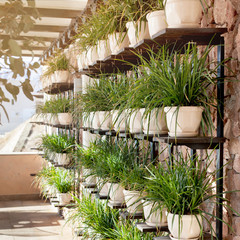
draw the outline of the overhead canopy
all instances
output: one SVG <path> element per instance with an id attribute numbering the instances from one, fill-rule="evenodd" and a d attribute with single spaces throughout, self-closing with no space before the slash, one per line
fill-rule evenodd
<path id="1" fill-rule="evenodd" d="M 80 16 L 88 1 L 89 0 L 35 0 L 37 9 L 41 18 L 41 19 L 36 21 L 34 28 L 29 32 L 21 35 L 18 39 L 19 41 L 24 39 L 25 37 L 30 38 L 37 37 L 45 43 L 41 44 L 36 42 L 31 45 L 35 56 L 42 56 L 45 50 L 47 50 L 51 44 L 53 42 L 58 39 L 61 34 L 66 31 L 75 19 L 75 18 Z M 32 51 L 23 50 L 23 56 L 32 56 Z M 27 6 L 27 2 L 25 0 L 26 4 L 25 10 L 30 12 L 33 10 Z M 0 40 L 7 36 L 0 33 Z M 0 0 L 0 5 L 5 3 L 5 0 Z"/>

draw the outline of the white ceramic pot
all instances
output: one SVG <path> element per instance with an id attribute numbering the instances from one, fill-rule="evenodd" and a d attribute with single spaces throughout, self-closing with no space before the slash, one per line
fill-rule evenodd
<path id="1" fill-rule="evenodd" d="M 165 107 L 164 110 L 166 112 L 167 124 L 169 131 L 169 136 L 174 137 L 193 137 L 198 135 L 199 133 L 200 121 L 201 123 L 203 109 L 202 107 L 194 106 L 187 106 L 183 107 L 179 107 L 177 111 L 177 107 Z"/>
<path id="2" fill-rule="evenodd" d="M 112 203 L 119 204 L 123 204 L 124 202 L 124 197 L 123 190 L 124 190 L 119 184 L 113 183 L 107 183 L 107 184 L 109 191 L 109 195 Z"/>
<path id="3" fill-rule="evenodd" d="M 150 226 L 156 227 L 160 227 L 164 225 L 166 225 L 167 219 L 166 215 L 166 211 L 161 212 L 160 209 L 156 210 L 157 211 L 153 211 L 151 210 L 155 208 L 155 205 L 151 202 L 147 202 L 143 200 L 142 202 L 143 204 L 144 217 L 146 221 L 146 224 Z"/>
<path id="4" fill-rule="evenodd" d="M 103 180 L 102 182 L 102 179 L 97 177 L 97 184 L 99 191 L 99 195 L 103 196 L 107 196 L 109 191 L 107 183 L 102 184 Z"/>
<path id="5" fill-rule="evenodd" d="M 109 36 L 109 43 L 112 55 L 113 54 L 117 54 L 120 50 L 129 46 L 129 40 L 127 34 L 125 32 L 121 33 L 115 32 L 117 33 L 114 33 L 110 35 Z"/>
<path id="6" fill-rule="evenodd" d="M 86 183 L 89 184 L 96 184 L 96 177 L 93 175 L 91 175 L 91 169 L 85 168 L 83 168 L 83 175 Z"/>
<path id="7" fill-rule="evenodd" d="M 53 159 L 55 163 L 57 163 L 58 165 L 59 161 L 61 161 L 62 155 L 61 153 L 60 153 L 55 153 L 54 159 Z"/>
<path id="8" fill-rule="evenodd" d="M 64 205 L 69 204 L 72 199 L 72 196 L 68 193 L 57 193 L 57 197 L 60 205 Z"/>
<path id="9" fill-rule="evenodd" d="M 112 110 L 112 122 L 114 126 L 113 129 L 118 132 L 118 131 L 123 132 L 127 131 L 129 128 L 127 122 L 127 116 L 126 111 L 122 111 L 119 116 L 119 112 L 118 110 L 114 110 L 113 112 Z"/>
<path id="10" fill-rule="evenodd" d="M 143 131 L 142 119 L 142 115 L 141 111 L 143 111 L 139 109 L 137 110 L 136 110 L 131 113 L 130 112 L 129 124 L 130 132 L 133 133 L 142 133 Z"/>
<path id="11" fill-rule="evenodd" d="M 132 21 L 133 22 L 128 22 L 126 23 L 126 27 L 128 30 L 127 32 L 130 44 L 129 46 L 132 47 L 144 39 L 150 39 L 149 30 L 148 31 L 148 26 L 147 22 L 142 21 L 139 23 L 134 22 Z"/>
<path id="12" fill-rule="evenodd" d="M 46 115 L 46 122 L 51 125 L 58 125 L 59 123 L 59 121 L 57 115 L 47 114 Z"/>
<path id="13" fill-rule="evenodd" d="M 58 113 L 58 120 L 61 125 L 68 125 L 72 124 L 72 119 L 73 121 L 72 117 L 72 114 L 70 113 Z"/>
<path id="14" fill-rule="evenodd" d="M 148 13 L 146 17 L 148 22 L 148 27 L 151 38 L 153 38 L 153 35 L 157 33 L 166 28 L 167 28 L 167 24 L 164 10 L 158 10 L 160 11 L 156 11 Z"/>
<path id="15" fill-rule="evenodd" d="M 95 112 L 91 112 L 90 115 L 89 119 L 90 123 L 90 126 L 95 129 L 99 129 L 100 127 L 99 112 L 97 111 Z"/>
<path id="16" fill-rule="evenodd" d="M 168 0 L 166 1 L 165 10 L 167 23 L 169 28 L 195 28 L 200 26 L 200 21 L 202 14 L 202 8 L 201 1 L 199 0 Z"/>
<path id="17" fill-rule="evenodd" d="M 59 70 L 54 72 L 55 76 L 55 83 L 67 83 L 69 79 L 69 75 L 70 75 L 69 71 Z"/>
<path id="18" fill-rule="evenodd" d="M 111 55 L 110 45 L 109 44 L 109 40 L 100 40 L 98 43 L 98 48 L 97 48 L 99 59 L 99 60 L 103 60 L 110 55 Z"/>
<path id="19" fill-rule="evenodd" d="M 90 65 L 94 64 L 95 61 L 99 59 L 98 58 L 97 46 L 92 46 L 92 48 L 91 46 L 87 52 L 87 55 L 88 65 Z"/>
<path id="20" fill-rule="evenodd" d="M 141 204 L 140 197 L 141 197 L 140 192 L 136 191 L 131 191 L 125 190 L 124 189 L 123 194 L 124 192 L 125 202 L 127 206 L 128 212 L 132 214 L 137 213 L 142 213 L 143 211 L 142 202 Z"/>
<path id="21" fill-rule="evenodd" d="M 179 215 L 174 215 L 170 213 L 169 212 L 167 216 L 168 228 L 169 230 L 173 237 L 173 238 L 180 239 L 197 239 L 199 236 L 201 231 L 202 223 L 202 219 L 200 215 L 183 215 L 179 220 Z"/>
<path id="22" fill-rule="evenodd" d="M 82 52 L 81 54 L 77 55 L 76 59 L 77 58 L 78 71 L 80 71 L 85 67 L 84 56 Z"/>
<path id="23" fill-rule="evenodd" d="M 100 128 L 103 130 L 107 130 L 111 129 L 112 125 L 112 115 L 110 111 L 99 111 L 98 114 L 99 114 Z"/>
<path id="24" fill-rule="evenodd" d="M 146 134 L 167 134 L 168 130 L 166 120 L 166 115 L 163 109 L 156 109 L 158 108 L 151 110 L 150 116 L 144 117 L 143 120 L 143 132 Z M 140 109 L 142 115 L 144 114 L 145 110 L 146 109 Z"/>
<path id="25" fill-rule="evenodd" d="M 58 158 L 58 164 L 61 165 L 68 165 L 70 163 L 70 159 L 68 155 L 65 153 L 63 154 L 59 154 L 60 156 Z"/>

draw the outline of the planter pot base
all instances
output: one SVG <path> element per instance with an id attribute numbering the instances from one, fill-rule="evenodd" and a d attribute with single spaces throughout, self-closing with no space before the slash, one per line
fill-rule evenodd
<path id="1" fill-rule="evenodd" d="M 180 133 L 178 131 L 177 136 L 178 137 L 195 137 L 199 135 L 198 130 L 197 132 L 193 133 L 195 132 L 191 132 L 187 133 L 188 132 Z M 176 133 L 174 132 L 168 132 L 169 136 L 172 137 L 176 137 Z"/>

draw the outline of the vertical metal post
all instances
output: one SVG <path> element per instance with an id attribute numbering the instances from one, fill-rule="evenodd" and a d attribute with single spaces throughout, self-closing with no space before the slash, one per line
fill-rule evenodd
<path id="1" fill-rule="evenodd" d="M 151 163 L 155 163 L 156 159 L 158 155 L 158 152 L 156 146 L 157 143 L 156 142 L 152 142 L 151 140 L 150 144 L 151 156 Z"/>
<path id="2" fill-rule="evenodd" d="M 218 71 L 217 92 L 218 109 L 217 116 L 217 137 L 223 137 L 224 133 L 224 122 L 223 124 L 224 116 L 224 66 L 219 63 L 223 62 L 224 58 L 224 39 L 222 36 L 220 40 L 220 44 L 218 47 L 218 56 L 217 54 L 218 59 L 217 59 L 219 64 Z M 216 221 L 216 233 L 218 240 L 222 240 L 222 234 L 223 224 L 221 220 L 223 217 L 223 212 L 222 201 L 223 193 L 222 195 L 223 189 L 223 143 L 220 143 L 218 149 L 216 169 L 217 171 L 217 182 L 216 186 L 217 196 L 216 215 L 218 219 Z"/>
<path id="3" fill-rule="evenodd" d="M 168 146 L 169 156 L 169 165 L 173 165 L 173 152 L 174 148 L 173 150 L 174 145 L 173 144 L 169 144 Z"/>

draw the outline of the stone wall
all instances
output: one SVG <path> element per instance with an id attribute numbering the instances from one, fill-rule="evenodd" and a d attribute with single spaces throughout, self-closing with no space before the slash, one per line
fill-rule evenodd
<path id="1" fill-rule="evenodd" d="M 240 23 L 240 0 L 206 0 L 208 8 L 201 22 L 202 27 L 209 27 L 213 26 L 220 27 L 226 27 L 229 31 L 224 35 L 225 41 L 225 57 L 232 59 L 228 61 L 228 66 L 233 72 L 226 70 L 225 74 L 230 81 L 226 81 L 225 86 L 225 116 L 224 121 L 225 125 L 224 129 L 224 133 L 227 140 L 225 144 L 224 154 L 225 162 L 228 161 L 228 166 L 224 176 L 225 190 L 240 190 L 240 82 L 235 81 L 240 79 Z M 224 228 L 224 238 L 227 239 L 240 240 L 240 217 L 237 217 L 234 213 L 224 211 L 224 219 L 234 228 L 234 233 L 231 232 L 225 224 Z M 230 201 L 231 206 L 238 212 L 240 212 L 240 192 L 238 193 L 233 193 L 226 196 Z M 236 77 L 232 77 L 235 73 Z"/>

